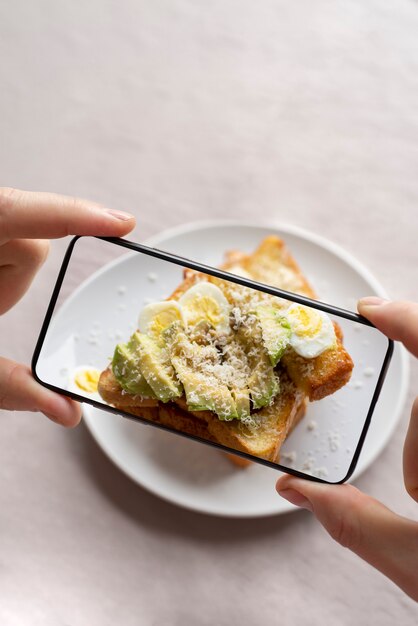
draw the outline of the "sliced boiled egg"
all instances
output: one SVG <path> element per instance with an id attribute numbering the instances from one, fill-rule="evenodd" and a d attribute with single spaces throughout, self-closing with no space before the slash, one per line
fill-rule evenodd
<path id="1" fill-rule="evenodd" d="M 289 322 L 291 328 L 290 343 L 296 353 L 305 358 L 313 358 L 319 356 L 320 354 L 334 345 L 336 340 L 333 323 L 327 314 L 321 311 L 298 304 L 293 304 L 286 310 L 286 316 Z"/>
<path id="2" fill-rule="evenodd" d="M 206 281 L 201 281 L 190 288 L 183 294 L 179 300 L 179 304 L 182 310 L 187 325 L 192 326 L 203 320 L 207 321 L 220 332 L 229 333 L 230 329 L 229 320 L 230 306 L 226 298 L 220 289 L 215 285 Z"/>
<path id="3" fill-rule="evenodd" d="M 182 311 L 178 303 L 173 300 L 166 300 L 168 301 L 154 302 L 147 305 L 141 310 L 139 317 L 138 324 L 139 331 L 157 338 L 161 335 L 162 331 L 175 321 L 179 321 L 183 323 L 183 316 Z"/>
<path id="4" fill-rule="evenodd" d="M 81 365 L 72 370 L 69 377 L 68 388 L 71 391 L 79 395 L 88 397 L 100 401 L 101 397 L 98 393 L 98 382 L 100 377 L 101 371 L 90 365 Z"/>

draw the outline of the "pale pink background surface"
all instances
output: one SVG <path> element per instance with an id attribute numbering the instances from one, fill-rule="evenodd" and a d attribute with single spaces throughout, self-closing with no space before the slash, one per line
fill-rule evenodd
<path id="1" fill-rule="evenodd" d="M 370 268 L 393 297 L 418 299 L 418 4 L 412 0 L 311 2 L 228 0 L 211 2 L 178 0 L 89 2 L 2 0 L 0 4 L 0 184 L 86 196 L 137 215 L 136 239 L 143 239 L 166 227 L 201 218 L 269 219 L 292 223 L 320 233 L 344 247 Z M 4 625 L 129 626 L 138 624 L 209 625 L 289 624 L 293 625 L 416 624 L 417 608 L 390 582 L 346 550 L 333 543 L 308 512 L 299 511 L 280 517 L 242 521 L 208 517 L 176 508 L 142 490 L 116 469 L 97 447 L 84 426 L 68 432 L 36 414 L 2 413 L 0 423 L 0 624 Z M 50 258 L 27 295 L 16 308 L 0 320 L 2 354 L 28 363 L 66 242 L 55 242 Z M 401 467 L 402 448 L 413 391 L 395 436 L 373 466 L 357 481 L 357 485 L 403 515 L 417 518 L 417 506 L 404 492 Z M 412 363 L 412 388 L 418 389 L 416 362 Z"/>

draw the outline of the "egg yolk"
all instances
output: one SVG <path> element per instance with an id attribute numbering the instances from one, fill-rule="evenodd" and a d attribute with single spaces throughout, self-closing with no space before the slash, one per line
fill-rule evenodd
<path id="1" fill-rule="evenodd" d="M 314 311 L 305 309 L 301 307 L 293 310 L 289 316 L 291 319 L 293 332 L 302 337 L 312 337 L 318 334 L 322 327 L 322 318 Z"/>
<path id="2" fill-rule="evenodd" d="M 220 308 L 218 303 L 214 299 L 207 296 L 200 296 L 195 298 L 185 306 L 187 313 L 187 320 L 190 325 L 194 325 L 195 324 L 203 319 L 208 320 L 214 327 L 220 322 Z"/>
<path id="3" fill-rule="evenodd" d="M 97 391 L 100 374 L 99 370 L 90 369 L 79 372 L 75 375 L 74 381 L 78 388 L 84 391 L 89 393 L 93 393 Z"/>
<path id="4" fill-rule="evenodd" d="M 173 308 L 168 310 L 163 311 L 155 315 L 148 325 L 148 332 L 156 335 L 160 335 L 162 331 L 170 325 L 173 321 L 181 320 L 181 314 L 177 309 Z"/>

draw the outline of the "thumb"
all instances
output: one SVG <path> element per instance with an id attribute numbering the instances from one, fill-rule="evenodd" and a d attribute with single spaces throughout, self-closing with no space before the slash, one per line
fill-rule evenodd
<path id="1" fill-rule="evenodd" d="M 368 319 L 380 330 L 391 339 L 401 341 L 409 351 L 418 358 L 418 304 L 413 302 L 405 301 L 388 301 L 374 296 L 363 298 L 358 302 L 358 309 L 359 313 Z"/>
<path id="2" fill-rule="evenodd" d="M 392 580 L 414 599 L 418 601 L 418 570 L 416 566 L 418 558 L 418 524 L 394 513 L 377 500 L 366 495 L 351 485 L 331 485 L 303 480 L 286 474 L 277 481 L 276 489 L 280 495 L 294 504 L 310 510 L 324 527 L 334 540 L 353 551 Z"/>

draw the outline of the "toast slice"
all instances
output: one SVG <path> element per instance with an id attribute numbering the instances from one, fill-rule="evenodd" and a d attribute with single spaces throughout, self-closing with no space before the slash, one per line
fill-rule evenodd
<path id="1" fill-rule="evenodd" d="M 102 373 L 99 382 L 99 392 L 105 401 L 122 410 L 211 441 L 216 441 L 230 448 L 272 461 L 277 460 L 281 444 L 305 413 L 307 400 L 317 400 L 335 391 L 346 383 L 350 377 L 353 365 L 350 357 L 342 344 L 342 333 L 338 325 L 334 324 L 337 338 L 335 346 L 313 359 L 304 359 L 288 347 L 279 364 L 281 389 L 272 404 L 252 413 L 252 425 L 245 425 L 237 420 L 223 421 L 210 411 L 189 411 L 184 396 L 166 404 L 124 392 L 114 377 L 110 367 Z M 252 255 L 234 250 L 227 254 L 222 268 L 230 272 L 245 275 L 267 284 L 315 298 L 315 293 L 304 276 L 282 240 L 274 235 L 264 239 Z M 227 299 L 233 302 L 236 297 L 242 298 L 265 297 L 266 295 L 190 269 L 185 269 L 183 281 L 167 299 L 178 300 L 185 291 L 201 280 L 212 282 L 222 290 Z M 249 464 L 244 458 L 230 454 L 230 458 L 240 466 Z"/>
<path id="2" fill-rule="evenodd" d="M 292 350 L 286 350 L 282 358 L 282 362 L 292 380 L 296 382 L 299 388 L 305 392 L 310 401 L 314 401 L 319 400 L 333 393 L 346 384 L 350 379 L 353 367 L 353 361 L 343 345 L 343 337 L 341 327 L 334 321 L 334 328 L 337 341 L 334 349 L 330 349 L 324 352 L 317 357 L 312 359 L 304 359 Z"/>
<path id="3" fill-rule="evenodd" d="M 346 384 L 350 379 L 353 367 L 352 359 L 344 347 L 342 330 L 335 321 L 334 326 L 337 341 L 333 349 L 327 350 L 314 359 L 305 359 L 289 348 L 282 357 L 282 362 L 291 378 L 297 386 L 305 392 L 311 402 L 319 400 L 333 393 Z M 223 268 L 233 272 L 234 268 L 245 270 L 254 280 L 315 299 L 317 297 L 313 289 L 306 279 L 284 243 L 279 237 L 273 235 L 265 238 L 255 252 L 251 255 L 241 255 L 236 251 L 232 251 Z M 212 281 L 221 286 L 221 282 L 216 278 Z"/>
<path id="4" fill-rule="evenodd" d="M 254 424 L 248 427 L 238 420 L 230 422 L 223 422 L 215 415 L 209 411 L 195 412 L 193 414 L 206 421 L 209 433 L 214 436 L 217 441 L 228 447 L 271 461 L 276 461 L 282 444 L 289 433 L 290 429 L 296 425 L 304 415 L 306 408 L 306 395 L 297 388 L 285 372 L 281 372 L 280 379 L 281 391 L 275 398 L 273 403 L 253 413 Z"/>
<path id="5" fill-rule="evenodd" d="M 251 275 L 251 277 L 260 282 L 288 291 L 300 294 L 315 299 L 316 295 L 312 287 L 302 273 L 298 265 L 283 240 L 276 236 L 272 235 L 265 238 L 253 254 L 245 256 L 238 264 Z"/>
<path id="6" fill-rule="evenodd" d="M 306 406 L 306 395 L 297 388 L 285 372 L 281 372 L 281 391 L 270 406 L 265 407 L 255 414 L 254 425 L 249 427 L 236 420 L 232 422 L 223 422 L 211 411 L 189 411 L 184 398 L 180 398 L 175 402 L 170 402 L 165 404 L 156 402 L 155 406 L 141 404 L 139 397 L 117 392 L 118 383 L 109 366 L 101 375 L 99 383 L 100 394 L 105 402 L 124 412 L 130 413 L 203 439 L 220 443 L 228 447 L 271 461 L 277 461 L 279 449 L 284 440 L 305 414 Z M 250 461 L 230 454 L 231 460 L 241 466 L 247 465 Z"/>

